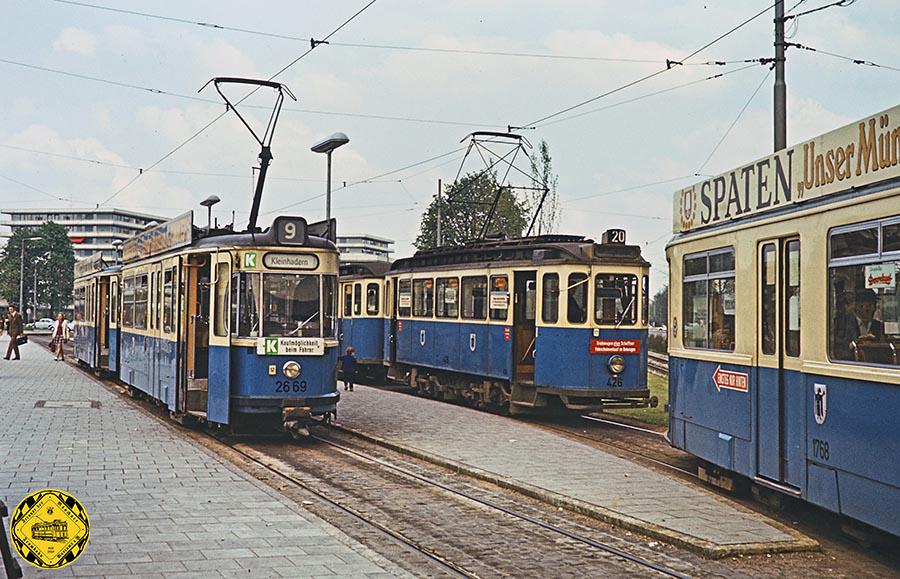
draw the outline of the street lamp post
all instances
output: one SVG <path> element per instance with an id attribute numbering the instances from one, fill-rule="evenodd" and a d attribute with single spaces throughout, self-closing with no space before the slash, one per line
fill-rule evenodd
<path id="1" fill-rule="evenodd" d="M 28 241 L 42 239 L 41 237 L 38 237 L 23 237 L 22 239 L 20 251 L 20 267 L 19 300 L 18 306 L 21 310 L 24 305 L 24 254 L 25 242 Z"/>
<path id="2" fill-rule="evenodd" d="M 327 238 L 331 238 L 331 180 L 332 152 L 339 147 L 349 143 L 349 138 L 345 133 L 337 132 L 322 140 L 312 146 L 311 151 L 318 153 L 325 153 L 327 156 L 327 173 L 326 196 L 326 214 Z"/>
<path id="3" fill-rule="evenodd" d="M 206 207 L 208 211 L 208 218 L 207 233 L 211 232 L 211 214 L 212 206 L 220 202 L 220 198 L 215 195 L 211 195 L 199 203 L 200 205 Z"/>

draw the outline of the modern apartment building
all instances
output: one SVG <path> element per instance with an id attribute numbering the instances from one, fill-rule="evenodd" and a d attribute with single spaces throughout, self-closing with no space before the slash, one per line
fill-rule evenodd
<path id="1" fill-rule="evenodd" d="M 162 223 L 169 218 L 120 209 L 110 208 L 76 209 L 66 208 L 64 209 L 10 209 L 2 210 L 3 218 L 0 222 L 0 226 L 8 227 L 10 231 L 0 233 L 0 237 L 8 238 L 17 228 L 37 228 L 49 221 L 65 226 L 68 230 L 68 235 L 74 246 L 75 258 L 79 260 L 100 252 L 105 259 L 111 262 L 116 258 L 113 242 L 117 240 L 124 240 L 143 230 L 147 225 L 153 222 Z"/>
<path id="2" fill-rule="evenodd" d="M 341 254 L 340 258 L 342 262 L 365 262 L 378 261 L 389 262 L 393 253 L 393 240 L 369 234 L 362 234 L 338 235 L 336 244 Z"/>

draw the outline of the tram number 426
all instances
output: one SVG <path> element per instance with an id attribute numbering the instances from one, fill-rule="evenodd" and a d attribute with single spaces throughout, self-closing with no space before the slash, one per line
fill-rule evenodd
<path id="1" fill-rule="evenodd" d="M 825 461 L 829 461 L 829 445 L 827 441 L 822 440 L 813 438 L 812 440 L 813 454 L 814 458 L 820 459 Z"/>
<path id="2" fill-rule="evenodd" d="M 298 381 L 278 380 L 276 383 L 275 393 L 302 393 L 307 391 L 307 382 L 304 380 Z"/>

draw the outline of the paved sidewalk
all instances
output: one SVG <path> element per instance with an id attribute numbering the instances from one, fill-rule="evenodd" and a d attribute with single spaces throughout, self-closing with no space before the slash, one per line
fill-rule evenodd
<path id="1" fill-rule="evenodd" d="M 12 511 L 28 492 L 50 487 L 64 490 L 76 496 L 86 508 L 91 522 L 91 537 L 84 554 L 73 564 L 58 571 L 40 571 L 22 561 L 26 576 L 83 576 L 88 575 L 162 577 L 387 577 L 377 555 L 227 462 L 184 438 L 174 430 L 114 394 L 82 372 L 65 363 L 54 362 L 46 348 L 33 343 L 23 347 L 21 362 L 0 361 L 0 495 Z M 39 400 L 47 401 L 43 408 L 34 406 Z M 99 401 L 99 408 L 92 408 L 89 401 Z"/>
<path id="2" fill-rule="evenodd" d="M 344 392 L 338 414 L 339 425 L 403 450 L 461 469 L 477 476 L 568 506 L 611 522 L 717 557 L 746 553 L 801 550 L 816 547 L 815 542 L 761 515 L 743 508 L 715 494 L 592 447 L 522 422 L 446 403 L 360 386 L 352 393 Z"/>

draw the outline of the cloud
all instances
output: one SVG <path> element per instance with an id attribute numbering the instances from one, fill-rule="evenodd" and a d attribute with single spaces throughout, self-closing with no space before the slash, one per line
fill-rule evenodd
<path id="1" fill-rule="evenodd" d="M 54 50 L 58 52 L 71 52 L 87 56 L 94 56 L 96 49 L 96 39 L 93 34 L 85 30 L 73 27 L 68 27 L 63 30 L 58 37 L 54 40 L 52 45 Z"/>

